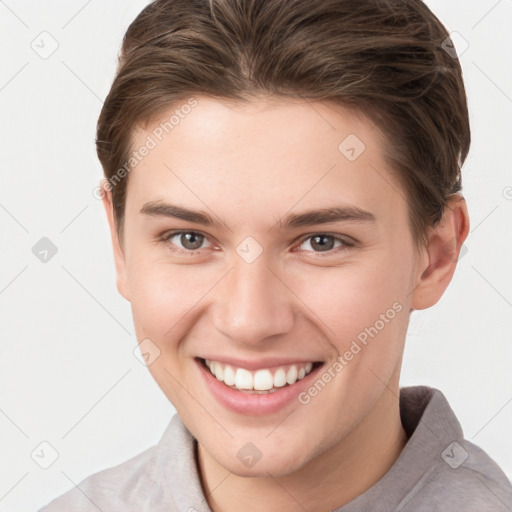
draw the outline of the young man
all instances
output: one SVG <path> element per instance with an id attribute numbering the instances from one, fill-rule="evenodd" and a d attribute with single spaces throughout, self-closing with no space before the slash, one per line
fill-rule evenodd
<path id="1" fill-rule="evenodd" d="M 470 147 L 470 133 L 465 93 L 459 61 L 443 48 L 449 40 L 447 30 L 420 0 L 156 0 L 143 10 L 125 35 L 117 74 L 98 122 L 97 148 L 107 179 L 102 182 L 103 200 L 111 230 L 119 292 L 131 303 L 136 333 L 151 374 L 177 410 L 159 444 L 117 466 L 94 474 L 41 511 L 286 511 L 512 511 L 512 488 L 502 471 L 486 453 L 465 439 L 460 426 L 441 391 L 426 387 L 399 388 L 401 364 L 410 312 L 431 307 L 441 298 L 455 271 L 458 255 L 469 229 L 468 211 L 461 190 L 460 170 Z"/>

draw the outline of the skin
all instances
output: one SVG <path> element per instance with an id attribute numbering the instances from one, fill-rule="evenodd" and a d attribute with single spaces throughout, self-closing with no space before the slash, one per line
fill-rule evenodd
<path id="1" fill-rule="evenodd" d="M 123 240 L 119 239 L 108 185 L 103 200 L 111 230 L 119 292 L 131 303 L 137 340 L 151 339 L 161 353 L 148 369 L 198 442 L 198 469 L 208 504 L 213 511 L 326 511 L 344 505 L 376 483 L 390 468 L 407 442 L 399 417 L 399 376 L 410 310 L 428 308 L 438 302 L 455 272 L 458 254 L 470 228 L 465 198 L 457 194 L 450 202 L 440 223 L 430 230 L 428 246 L 415 253 L 404 193 L 382 158 L 383 136 L 368 119 L 351 111 L 323 103 L 279 98 L 257 98 L 249 104 L 230 103 L 199 96 L 197 105 L 129 174 Z M 332 366 L 364 329 L 373 325 L 396 302 L 402 309 L 306 406 L 296 401 L 275 413 L 259 416 L 235 413 L 217 403 L 200 377 L 194 358 L 213 353 L 248 359 L 276 356 L 324 362 L 326 368 Z M 288 214 L 341 205 L 354 205 L 374 213 L 376 223 L 345 221 L 282 230 L 277 221 Z M 202 211 L 223 221 L 227 227 L 213 227 L 173 218 L 143 215 L 139 212 L 145 203 L 159 200 Z M 337 147 L 350 134 L 355 134 L 367 147 L 355 161 L 349 161 Z M 255 239 L 264 252 L 249 264 L 235 250 L 248 235 Z M 249 441 L 263 454 L 256 464 L 247 468 L 236 454 Z M 162 120 L 168 119 L 175 106 L 154 123 L 135 132 L 133 148 L 139 148 Z M 164 234 L 181 229 L 205 235 L 194 246 L 178 235 L 163 241 Z M 327 250 L 314 243 L 313 235 L 327 233 L 356 244 L 350 248 L 334 238 L 327 238 Z"/>

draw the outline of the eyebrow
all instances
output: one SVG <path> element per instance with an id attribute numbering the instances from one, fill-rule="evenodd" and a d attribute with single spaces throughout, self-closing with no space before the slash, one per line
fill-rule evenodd
<path id="1" fill-rule="evenodd" d="M 370 212 L 355 206 L 341 206 L 337 207 L 327 208 L 316 210 L 312 210 L 297 214 L 288 214 L 283 219 L 279 219 L 278 223 L 281 229 L 286 229 L 303 227 L 339 221 L 360 222 L 366 222 L 375 223 L 377 219 L 375 215 Z M 140 211 L 142 215 L 176 218 L 210 227 L 217 227 L 222 226 L 229 229 L 227 225 L 223 222 L 215 219 L 205 212 L 193 210 L 183 207 L 159 201 L 154 201 L 144 204 Z"/>

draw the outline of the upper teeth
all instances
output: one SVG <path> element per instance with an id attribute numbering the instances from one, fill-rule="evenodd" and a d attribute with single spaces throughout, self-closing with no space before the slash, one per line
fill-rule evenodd
<path id="1" fill-rule="evenodd" d="M 288 384 L 290 385 L 303 378 L 312 371 L 313 363 L 309 362 L 303 365 L 292 365 L 276 369 L 278 370 L 262 369 L 252 372 L 243 368 L 235 368 L 229 365 L 216 361 L 204 360 L 211 372 L 219 381 L 223 381 L 226 385 L 235 387 L 241 390 L 256 390 L 263 391 L 284 386 Z"/>

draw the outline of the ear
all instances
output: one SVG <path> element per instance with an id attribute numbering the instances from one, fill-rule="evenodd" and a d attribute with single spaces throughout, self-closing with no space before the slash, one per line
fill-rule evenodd
<path id="1" fill-rule="evenodd" d="M 417 277 L 412 292 L 411 309 L 416 310 L 425 309 L 434 305 L 439 301 L 449 284 L 455 271 L 462 245 L 469 232 L 469 217 L 466 202 L 463 196 L 456 193 L 448 202 L 444 209 L 443 216 L 440 222 L 434 227 L 430 228 L 428 245 L 425 249 L 425 256 L 422 260 L 422 264 L 418 269 Z"/>
<path id="2" fill-rule="evenodd" d="M 118 291 L 126 300 L 130 301 L 130 298 L 126 268 L 126 261 L 122 242 L 119 238 L 116 219 L 113 206 L 112 189 L 108 180 L 102 179 L 100 182 L 100 187 L 103 205 L 105 209 L 110 229 L 112 243 L 116 270 L 116 283 Z"/>

